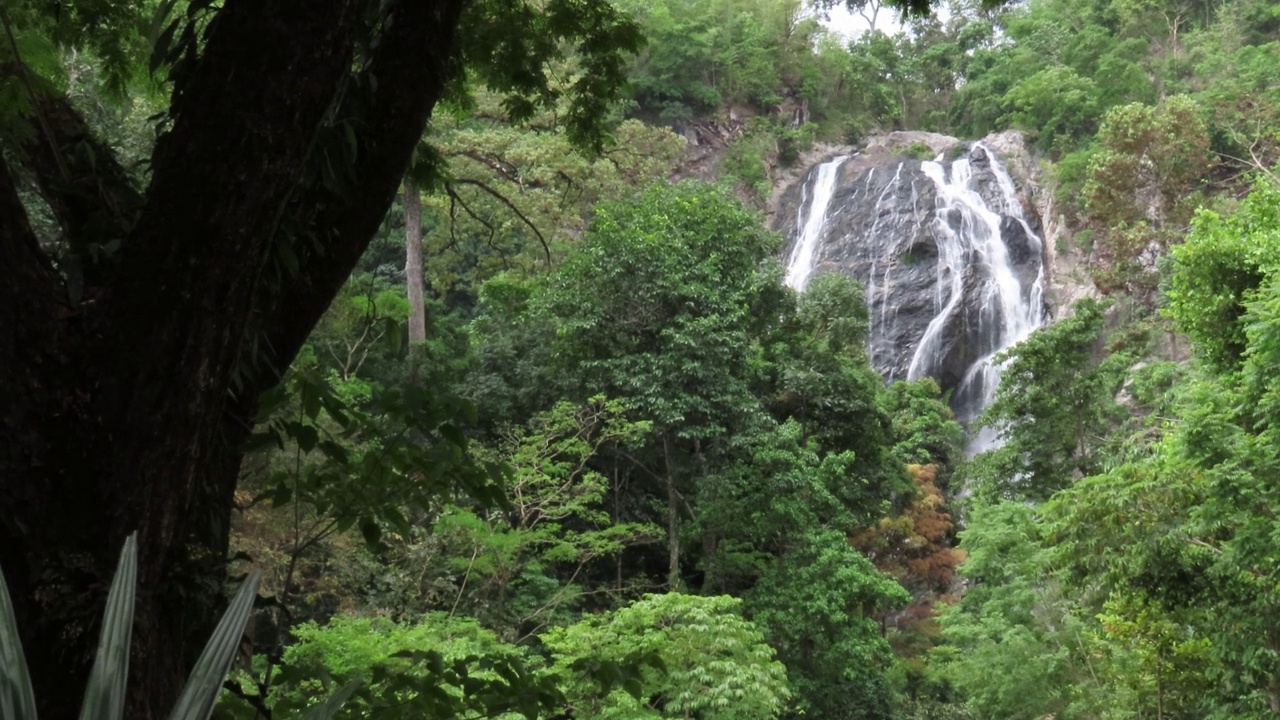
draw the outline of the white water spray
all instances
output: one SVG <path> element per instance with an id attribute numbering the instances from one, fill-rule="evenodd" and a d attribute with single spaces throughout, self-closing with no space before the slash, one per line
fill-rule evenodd
<path id="1" fill-rule="evenodd" d="M 785 283 L 798 291 L 803 291 L 807 286 L 816 262 L 816 257 L 826 225 L 827 212 L 835 189 L 839 166 L 850 156 L 839 156 L 820 165 L 811 182 L 812 188 L 807 183 L 802 189 L 801 207 L 797 217 L 797 240 L 787 264 Z"/>

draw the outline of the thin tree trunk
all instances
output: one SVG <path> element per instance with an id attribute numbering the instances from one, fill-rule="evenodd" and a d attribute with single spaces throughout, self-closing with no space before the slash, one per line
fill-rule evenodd
<path id="1" fill-rule="evenodd" d="M 1162 672 L 1163 659 L 1163 655 L 1162 651 L 1157 651 L 1156 680 L 1156 689 L 1157 701 L 1156 706 L 1157 712 L 1157 716 L 1156 720 L 1163 720 L 1163 699 L 1164 692 Z"/>
<path id="2" fill-rule="evenodd" d="M 621 484 L 619 464 L 615 456 L 613 471 L 611 475 L 613 494 L 613 501 L 612 524 L 616 525 L 621 523 Z M 616 554 L 615 565 L 615 571 L 616 589 L 620 594 L 623 588 L 623 557 L 624 547 Z"/>
<path id="3" fill-rule="evenodd" d="M 421 200 L 419 191 L 410 179 L 404 180 L 404 197 L 406 252 L 406 274 L 407 296 L 409 305 L 408 332 L 409 344 L 413 346 L 425 343 L 425 318 L 422 255 L 421 212 Z"/>
<path id="4" fill-rule="evenodd" d="M 664 435 L 663 444 L 665 471 L 665 482 L 667 494 L 667 525 L 669 553 L 669 563 L 667 584 L 669 591 L 674 592 L 680 589 L 679 513 L 679 496 L 676 485 L 669 438 Z"/>
<path id="5" fill-rule="evenodd" d="M 702 588 L 704 592 L 715 592 L 719 580 L 716 571 L 715 555 L 718 539 L 715 533 L 707 532 L 703 537 L 702 545 L 703 563 L 705 569 Z M 699 487 L 706 487 L 708 472 L 707 462 L 700 438 L 695 438 L 694 442 L 695 454 L 699 470 Z"/>

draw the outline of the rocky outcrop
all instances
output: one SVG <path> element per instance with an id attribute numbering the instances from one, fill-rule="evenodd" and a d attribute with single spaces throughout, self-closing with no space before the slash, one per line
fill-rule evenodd
<path id="1" fill-rule="evenodd" d="M 781 228 L 779 216 L 795 217 L 797 210 L 795 206 L 801 193 L 799 183 L 805 180 L 814 167 L 834 157 L 856 155 L 865 166 L 894 163 L 907 156 L 913 147 L 926 147 L 932 155 L 943 154 L 961 145 L 961 141 L 953 137 L 930 132 L 916 131 L 899 131 L 870 137 L 862 146 L 838 145 L 819 143 L 800 155 L 799 160 L 790 168 L 781 169 L 775 178 L 774 191 L 766 206 L 769 216 L 774 219 L 774 227 Z"/>

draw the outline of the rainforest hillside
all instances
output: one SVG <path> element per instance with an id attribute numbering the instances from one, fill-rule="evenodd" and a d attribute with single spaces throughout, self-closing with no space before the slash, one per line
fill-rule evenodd
<path id="1" fill-rule="evenodd" d="M 810 0 L 530 0 L 323 2 L 20 0 L 0 9 L 0 363 L 0 563 L 14 608 L 0 616 L 0 706 L 31 691 L 15 669 L 25 653 L 42 717 L 70 717 L 90 670 L 118 549 L 135 530 L 141 547 L 129 716 L 166 714 L 233 587 L 256 570 L 263 585 L 224 686 L 214 717 L 282 719 L 340 697 L 326 712 L 348 718 L 815 719 L 1259 718 L 1280 716 L 1280 207 L 1280 6 L 1265 0 L 1044 0 L 891 5 Z M 893 130 L 954 135 L 953 161 L 975 140 L 1006 129 L 1022 134 L 1053 256 L 1077 270 L 1085 299 L 1046 311 L 1047 324 L 998 358 L 1004 379 L 987 409 L 965 428 L 936 378 L 888 381 L 871 367 L 867 288 L 838 273 L 818 274 L 801 293 L 784 283 L 784 242 L 766 212 L 819 161 L 876 147 L 904 163 L 939 157 L 927 143 L 885 144 Z M 843 36 L 826 19 L 839 9 L 860 29 Z"/>

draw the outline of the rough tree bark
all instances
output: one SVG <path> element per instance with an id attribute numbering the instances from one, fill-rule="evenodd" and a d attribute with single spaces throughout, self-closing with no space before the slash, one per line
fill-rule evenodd
<path id="1" fill-rule="evenodd" d="M 200 61 L 174 92 L 170 129 L 156 144 L 147 191 L 132 189 L 104 149 L 94 155 L 92 173 L 75 166 L 85 155 L 71 151 L 85 125 L 64 101 L 46 97 L 50 122 L 22 161 L 47 197 L 72 244 L 119 239 L 119 250 L 67 287 L 72 274 L 43 254 L 29 225 L 9 167 L 0 159 L 0 495 L 0 560 L 14 596 L 43 719 L 74 718 L 96 638 L 97 619 L 116 556 L 127 533 L 140 533 L 139 597 L 128 716 L 145 720 L 166 714 L 206 633 L 220 589 L 231 503 L 241 456 L 260 394 L 274 385 L 349 274 L 384 215 L 453 66 L 455 36 L 464 0 L 392 0 L 375 22 L 361 0 L 227 0 L 212 21 Z M 307 180 L 321 133 L 348 121 L 357 141 L 356 158 L 342 189 Z M 297 260 L 289 268 L 276 260 L 284 250 Z M 360 64 L 352 63 L 358 46 L 370 48 Z"/>

